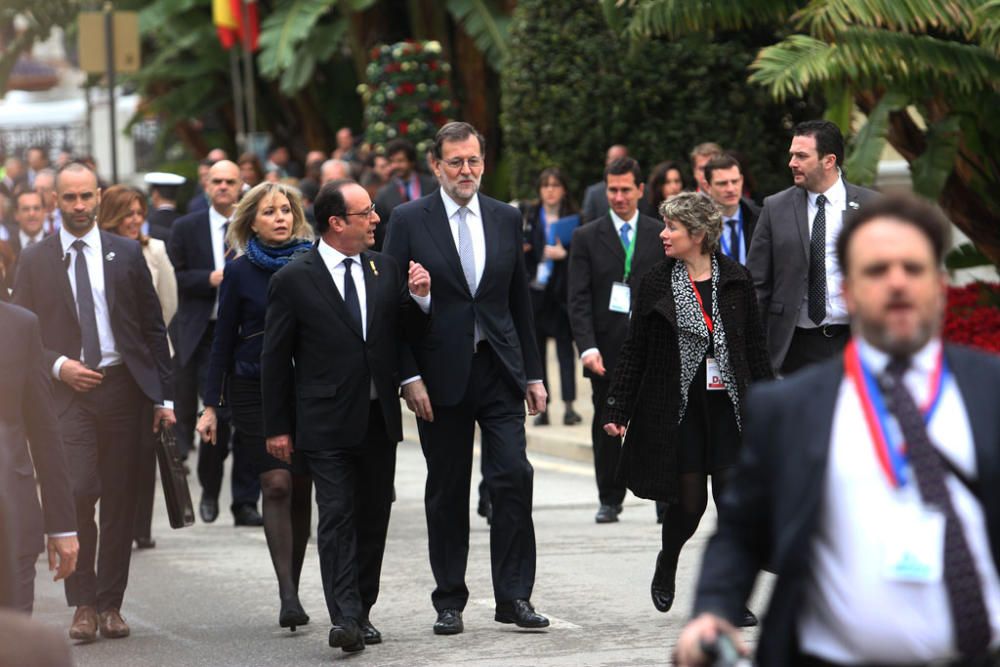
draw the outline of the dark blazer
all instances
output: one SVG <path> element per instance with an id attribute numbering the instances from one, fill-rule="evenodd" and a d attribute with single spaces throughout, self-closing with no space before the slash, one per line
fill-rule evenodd
<path id="1" fill-rule="evenodd" d="M 402 440 L 399 393 L 401 346 L 425 328 L 427 318 L 409 295 L 406 276 L 391 256 L 369 251 L 360 254 L 365 281 L 367 336 L 355 325 L 317 247 L 277 271 L 270 281 L 261 366 L 264 429 L 266 437 L 294 433 L 293 446 L 300 451 L 358 447 L 364 440 L 369 421 L 370 383 L 374 381 L 389 438 L 394 442 Z"/>
<path id="2" fill-rule="evenodd" d="M 602 180 L 587 187 L 584 194 L 581 213 L 581 222 L 584 223 L 599 219 L 602 216 L 608 214 L 609 206 L 606 193 L 606 183 Z"/>
<path id="3" fill-rule="evenodd" d="M 374 204 L 381 221 L 376 227 L 375 235 L 376 239 L 374 250 L 381 251 L 387 238 L 390 219 L 392 211 L 398 206 L 409 201 L 400 193 L 399 182 L 393 178 L 376 192 Z M 422 197 L 436 192 L 439 186 L 435 177 L 417 171 Z"/>
<path id="4" fill-rule="evenodd" d="M 403 268 L 412 260 L 421 263 L 432 276 L 432 319 L 429 328 L 412 347 L 416 364 L 400 368 L 404 378 L 420 374 L 426 384 L 432 403 L 437 406 L 455 406 L 464 398 L 471 370 L 474 350 L 474 326 L 477 314 L 482 333 L 498 357 L 508 379 L 523 396 L 528 379 L 542 379 L 542 369 L 536 342 L 531 302 L 524 262 L 522 222 L 518 209 L 479 193 L 486 248 L 485 267 L 475 295 L 471 294 L 463 272 L 441 194 L 436 192 L 393 209 L 386 250 Z"/>
<path id="5" fill-rule="evenodd" d="M 169 238 L 172 225 L 181 215 L 176 209 L 161 208 L 150 211 L 147 218 L 149 225 L 149 236 L 166 242 Z"/>
<path id="6" fill-rule="evenodd" d="M 188 202 L 185 210 L 187 214 L 208 210 L 210 203 L 206 192 L 199 186 L 195 193 Z"/>
<path id="7" fill-rule="evenodd" d="M 761 207 L 757 206 L 753 201 L 746 197 L 740 199 L 739 207 L 741 212 L 743 224 L 743 242 L 749 260 L 749 250 L 758 219 L 761 211 Z M 724 226 L 724 233 L 727 231 Z"/>
<path id="8" fill-rule="evenodd" d="M 574 232 L 569 261 L 569 291 L 568 296 L 570 321 L 574 339 L 580 353 L 594 347 L 599 348 L 609 380 L 617 361 L 619 351 L 627 335 L 629 318 L 627 314 L 611 312 L 608 308 L 613 283 L 623 280 L 625 263 L 625 251 L 609 214 L 605 214 L 591 224 L 585 224 Z M 661 221 L 640 214 L 637 224 L 636 246 L 629 283 L 632 288 L 632 303 L 636 303 L 636 293 L 642 277 L 665 257 L 659 234 L 665 226 Z M 584 374 L 588 377 L 593 376 L 585 367 Z"/>
<path id="9" fill-rule="evenodd" d="M 116 348 L 134 380 L 144 394 L 156 405 L 172 398 L 172 366 L 161 309 L 140 244 L 136 241 L 101 231 L 105 289 Z M 80 358 L 82 344 L 76 304 L 68 277 L 59 234 L 55 234 L 21 253 L 14 288 L 14 302 L 34 312 L 40 321 L 46 366 L 50 369 L 61 355 L 76 360 Z M 57 414 L 61 414 L 69 405 L 75 392 L 66 384 L 56 381 L 54 392 Z"/>
<path id="10" fill-rule="evenodd" d="M 844 370 L 841 356 L 794 373 L 783 381 L 753 386 L 748 397 L 741 463 L 721 501 L 718 530 L 706 549 L 693 613 L 711 612 L 738 622 L 759 570 L 767 563 L 777 576 L 757 650 L 757 664 L 775 667 L 794 664 L 799 650 L 796 629 L 805 584 L 810 575 L 813 537 L 818 528 L 834 412 Z M 1000 412 L 996 408 L 996 397 L 1000 395 L 1000 359 L 961 347 L 945 346 L 946 360 L 961 393 L 973 434 L 979 486 L 994 565 L 1000 561 Z"/>
<path id="11" fill-rule="evenodd" d="M 74 532 L 76 528 L 74 497 L 60 435 L 53 409 L 50 366 L 45 364 L 38 318 L 32 313 L 16 306 L 0 303 L 0 363 L 0 444 L 6 463 L 0 476 L 9 507 L 15 509 L 9 515 L 19 556 L 40 553 L 44 548 L 43 533 Z M 39 506 L 35 477 L 36 471 L 41 487 L 43 504 Z"/>
<path id="12" fill-rule="evenodd" d="M 628 334 L 615 369 L 601 423 L 628 424 L 622 452 L 621 472 L 627 485 L 637 496 L 664 501 L 678 500 L 679 474 L 676 439 L 681 396 L 679 382 L 681 360 L 671 273 L 676 260 L 668 257 L 642 279 Z M 716 253 L 719 264 L 719 310 L 725 329 L 731 364 L 738 386 L 742 415 L 746 414 L 744 397 L 751 382 L 773 378 L 751 278 L 746 268 L 726 256 Z"/>
<path id="13" fill-rule="evenodd" d="M 209 276 L 215 269 L 209 212 L 207 208 L 180 217 L 173 223 L 167 246 L 168 255 L 174 268 L 178 291 L 178 308 L 172 328 L 177 356 L 181 366 L 186 366 L 197 348 L 207 328 L 216 300 L 218 290 L 209 282 Z"/>
<path id="14" fill-rule="evenodd" d="M 773 367 L 780 369 L 789 348 L 804 297 L 808 286 L 809 246 L 808 194 L 804 189 L 794 186 L 765 198 L 763 208 L 757 221 L 747 259 L 747 266 L 753 276 Z M 849 210 L 879 196 L 876 192 L 845 182 Z"/>
<path id="15" fill-rule="evenodd" d="M 545 286 L 543 298 L 536 301 L 535 320 L 541 331 L 549 332 L 554 335 L 556 318 L 568 318 L 568 283 L 569 255 L 564 260 L 553 261 L 552 269 Z M 539 213 L 541 206 L 532 204 L 524 210 L 523 228 L 532 230 L 529 242 L 532 247 L 530 261 L 528 256 L 525 257 L 527 274 L 529 282 L 534 279 L 539 265 L 547 261 L 544 257 L 544 250 L 547 243 L 545 225 L 541 222 Z M 571 243 L 565 246 L 568 251 L 571 247 Z M 540 316 L 545 321 L 540 321 Z"/>

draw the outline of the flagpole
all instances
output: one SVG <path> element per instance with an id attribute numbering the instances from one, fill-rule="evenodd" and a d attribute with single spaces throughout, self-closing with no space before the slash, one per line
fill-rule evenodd
<path id="1" fill-rule="evenodd" d="M 245 84 L 244 89 L 246 100 L 246 108 L 248 124 L 247 128 L 248 134 L 256 133 L 255 85 L 251 50 L 252 46 L 252 40 L 249 13 L 249 0 L 242 0 L 242 9 L 240 13 L 241 29 L 241 38 L 243 57 L 244 80 Z"/>
<path id="2" fill-rule="evenodd" d="M 239 57 L 235 49 L 229 49 L 230 63 L 230 73 L 232 82 L 234 110 L 234 116 L 236 136 L 236 144 L 239 152 L 245 150 L 246 144 L 246 133 L 243 103 L 243 89 L 239 64 Z"/>

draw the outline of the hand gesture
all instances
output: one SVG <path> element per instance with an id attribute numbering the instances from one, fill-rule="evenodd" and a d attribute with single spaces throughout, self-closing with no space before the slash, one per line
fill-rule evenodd
<path id="1" fill-rule="evenodd" d="M 420 264 L 411 260 L 409 264 L 408 279 L 408 283 L 409 291 L 413 294 L 420 297 L 425 297 L 430 294 L 431 282 L 430 276 L 426 269 Z"/>
<path id="2" fill-rule="evenodd" d="M 83 393 L 90 391 L 100 385 L 103 379 L 103 375 L 100 372 L 90 369 L 80 362 L 72 359 L 67 359 L 60 368 L 59 373 L 60 380 L 71 387 L 75 391 Z"/>

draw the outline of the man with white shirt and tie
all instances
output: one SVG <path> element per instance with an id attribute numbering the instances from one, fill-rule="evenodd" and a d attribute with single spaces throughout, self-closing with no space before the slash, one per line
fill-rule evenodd
<path id="1" fill-rule="evenodd" d="M 624 483 L 617 475 L 622 438 L 606 434 L 600 419 L 619 352 L 627 336 L 632 299 L 644 274 L 664 258 L 662 243 L 658 237 L 664 226 L 660 220 L 640 214 L 638 207 L 643 195 L 643 180 L 639 164 L 633 159 L 625 157 L 611 162 L 605 169 L 605 192 L 610 208 L 594 220 L 576 229 L 570 246 L 568 304 L 571 328 L 584 368 L 584 375 L 591 379 L 594 410 L 591 432 L 596 480 L 600 504 L 594 520 L 601 524 L 617 522 L 626 491 Z"/>
<path id="2" fill-rule="evenodd" d="M 178 309 L 171 328 L 176 355 L 178 442 L 185 454 L 192 449 L 198 400 L 203 394 L 218 307 L 218 291 L 228 257 L 225 236 L 229 221 L 239 197 L 241 181 L 238 165 L 228 160 L 220 160 L 210 168 L 206 181 L 206 190 L 212 206 L 182 216 L 172 224 L 167 246 L 168 254 L 174 268 L 178 290 Z M 230 430 L 227 410 L 220 412 L 216 443 L 201 441 L 199 446 L 198 477 L 203 491 L 198 512 L 205 523 L 215 522 L 219 512 L 218 499 L 224 473 L 224 461 L 230 449 Z M 258 478 L 238 447 L 232 447 L 234 458 L 232 477 L 232 512 L 236 526 L 261 526 L 263 522 L 256 506 L 260 491 Z"/>
<path id="3" fill-rule="evenodd" d="M 452 122 L 439 129 L 434 144 L 434 169 L 441 189 L 393 209 L 384 251 L 404 267 L 416 260 L 434 276 L 431 324 L 411 347 L 414 358 L 400 362 L 404 399 L 417 415 L 421 442 L 428 469 L 425 497 L 431 567 L 437 584 L 431 598 L 436 611 L 435 634 L 454 635 L 464 631 L 462 613 L 470 596 L 465 581 L 469 539 L 469 499 L 475 424 L 479 424 L 482 436 L 482 471 L 492 504 L 491 557 L 496 621 L 531 628 L 547 627 L 549 620 L 534 611 L 530 599 L 534 583 L 536 554 L 532 512 L 533 470 L 526 457 L 524 402 L 532 415 L 545 410 L 546 400 L 524 259 L 521 219 L 518 209 L 478 193 L 484 166 L 484 138 L 468 123 Z"/>
<path id="4" fill-rule="evenodd" d="M 1000 412 L 995 408 L 1000 389 L 1000 361 L 997 357 L 943 343 L 940 338 L 947 297 L 947 275 L 942 266 L 951 226 L 936 208 L 914 198 L 889 198 L 871 203 L 845 224 L 835 246 L 853 338 L 841 354 L 782 381 L 751 388 L 745 411 L 743 457 L 722 503 L 719 528 L 706 550 L 694 608 L 696 617 L 681 634 L 676 657 L 680 665 L 707 664 L 699 645 L 723 632 L 741 644 L 730 623 L 739 618 L 758 571 L 766 565 L 777 577 L 757 651 L 758 665 L 997 665 L 1000 640 Z"/>
<path id="5" fill-rule="evenodd" d="M 419 264 L 408 262 L 408 275 L 392 257 L 371 250 L 379 218 L 365 189 L 353 181 L 344 179 L 324 184 L 314 204 L 320 241 L 309 253 L 278 271 L 270 281 L 262 357 L 263 417 L 268 453 L 290 464 L 293 451 L 306 460 L 314 481 L 319 512 L 318 546 L 324 590 L 332 623 L 328 644 L 352 653 L 381 642 L 381 634 L 370 621 L 370 612 L 378 597 L 380 572 L 392 500 L 397 443 L 402 439 L 399 393 L 400 359 L 411 355 L 404 342 L 424 329 L 430 307 L 430 276 Z"/>
<path id="6" fill-rule="evenodd" d="M 846 309 L 840 289 L 841 279 L 833 251 L 835 241 L 845 218 L 878 196 L 876 192 L 847 182 L 842 171 L 844 156 L 844 139 L 838 127 L 828 120 L 800 122 L 794 129 L 789 152 L 789 165 L 795 185 L 765 199 L 751 242 L 746 264 L 752 275 L 767 336 L 772 365 L 776 372 L 787 375 L 809 364 L 824 360 L 841 352 L 850 335 Z"/>
<path id="7" fill-rule="evenodd" d="M 54 400 L 75 498 L 80 553 L 76 572 L 66 580 L 66 601 L 76 609 L 69 636 L 86 642 L 96 639 L 98 631 L 106 638 L 127 637 L 130 629 L 120 614 L 130 564 L 138 450 L 131 446 L 140 439 L 139 430 L 173 425 L 170 360 L 165 328 L 152 281 L 138 242 L 101 232 L 95 224 L 100 196 L 96 174 L 83 164 L 71 163 L 61 170 L 57 179 L 57 193 L 64 223 L 60 231 L 22 252 L 14 288 L 14 302 L 36 313 L 41 330 L 45 361 L 55 379 Z M 156 404 L 153 423 L 140 423 L 143 402 Z M 100 502 L 100 529 L 94 522 L 95 505 Z"/>
<path id="8" fill-rule="evenodd" d="M 743 197 L 744 178 L 741 165 L 735 158 L 729 155 L 721 155 L 710 160 L 703 168 L 704 178 L 707 185 L 706 192 L 716 204 L 722 214 L 724 224 L 720 244 L 720 251 L 741 264 L 746 265 L 748 251 L 760 210 L 750 199 Z"/>

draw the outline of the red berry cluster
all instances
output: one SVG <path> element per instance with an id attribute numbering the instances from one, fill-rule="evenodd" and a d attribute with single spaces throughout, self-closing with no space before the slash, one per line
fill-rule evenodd
<path id="1" fill-rule="evenodd" d="M 969 345 L 1000 354 L 1000 283 L 975 282 L 961 287 L 950 287 L 948 291 L 948 300 L 943 335 L 945 339 L 951 342 Z"/>

